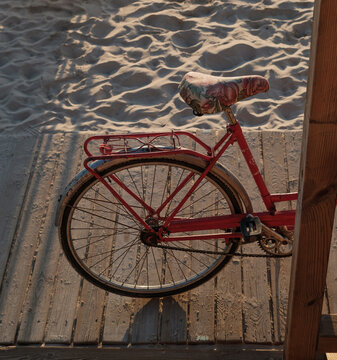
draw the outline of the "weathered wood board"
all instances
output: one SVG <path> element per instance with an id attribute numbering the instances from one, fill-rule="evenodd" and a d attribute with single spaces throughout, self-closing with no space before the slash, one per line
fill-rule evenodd
<path id="1" fill-rule="evenodd" d="M 77 346 L 114 346 L 193 345 L 229 343 L 257 343 L 280 344 L 284 339 L 290 268 L 290 260 L 269 260 L 258 258 L 236 257 L 213 279 L 198 288 L 177 296 L 161 299 L 134 299 L 106 293 L 81 278 L 68 263 L 59 245 L 57 229 L 54 225 L 58 197 L 71 178 L 83 168 L 84 157 L 82 146 L 86 135 L 71 134 L 40 134 L 36 137 L 25 136 L 21 142 L 28 151 L 22 152 L 6 138 L 0 144 L 7 144 L 9 160 L 14 157 L 16 161 L 2 161 L 0 165 L 7 170 L 0 173 L 0 183 L 2 188 L 0 217 L 2 253 L 0 259 L 1 290 L 0 297 L 0 345 Z M 260 169 L 271 192 L 297 191 L 301 135 L 297 132 L 246 132 L 247 139 Z M 250 195 L 255 210 L 263 210 L 262 202 L 237 146 L 233 144 L 219 161 L 240 180 Z M 336 313 L 336 228 L 331 247 L 325 306 L 326 313 Z M 199 131 L 198 136 L 211 145 L 225 133 L 222 132 Z M 245 253 L 261 252 L 257 245 L 253 244 L 241 249 Z M 286 209 L 296 207 L 294 202 L 281 205 Z M 195 146 L 191 141 L 188 146 Z"/>

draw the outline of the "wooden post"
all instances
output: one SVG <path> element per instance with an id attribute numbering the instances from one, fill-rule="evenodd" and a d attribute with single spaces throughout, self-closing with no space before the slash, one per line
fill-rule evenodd
<path id="1" fill-rule="evenodd" d="M 336 201 L 337 177 L 337 33 L 336 29 L 337 9 L 337 0 L 315 0 L 314 19 L 304 125 L 301 163 L 300 168 L 300 185 L 295 227 L 295 241 L 291 275 L 287 324 L 287 331 L 284 352 L 284 359 L 288 360 L 315 359 L 318 341 L 319 328 L 324 292 Z"/>

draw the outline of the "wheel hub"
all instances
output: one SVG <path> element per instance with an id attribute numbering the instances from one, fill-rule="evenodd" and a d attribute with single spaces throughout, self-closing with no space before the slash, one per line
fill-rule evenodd
<path id="1" fill-rule="evenodd" d="M 141 230 L 140 234 L 140 238 L 141 242 L 148 246 L 156 246 L 158 243 L 158 237 L 157 233 L 159 229 L 159 223 L 157 219 L 150 217 L 145 221 L 155 232 L 155 233 L 147 229 L 145 229 Z"/>

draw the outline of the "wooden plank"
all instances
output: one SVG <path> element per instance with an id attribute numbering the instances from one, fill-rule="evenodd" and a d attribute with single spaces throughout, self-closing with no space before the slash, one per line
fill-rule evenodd
<path id="1" fill-rule="evenodd" d="M 243 291 L 243 317 L 244 341 L 248 343 L 271 343 L 273 340 L 273 330 L 271 325 L 270 306 L 270 290 L 267 273 L 267 263 L 265 258 L 253 258 L 245 257 L 242 259 Z M 262 200 L 255 184 L 241 153 L 238 152 L 238 170 L 239 178 L 249 195 L 252 202 L 254 211 L 261 211 L 265 209 Z M 257 164 L 263 174 L 263 162 L 261 143 L 262 145 L 261 133 L 255 132 L 246 132 L 245 136 Z M 252 244 L 244 245 L 242 248 L 243 253 L 262 253 L 257 244 Z"/>
<path id="2" fill-rule="evenodd" d="M 132 316 L 131 325 L 131 344 L 150 344 L 157 343 L 158 341 L 159 316 L 160 312 L 160 301 L 157 297 L 150 300 L 146 299 L 135 299 L 133 307 L 134 307 L 134 312 Z"/>
<path id="3" fill-rule="evenodd" d="M 334 337 L 323 337 L 318 339 L 317 351 L 318 355 L 320 353 L 328 353 L 335 352 L 337 351 L 336 342 L 336 338 Z M 323 359 L 326 360 L 326 357 Z"/>
<path id="4" fill-rule="evenodd" d="M 63 135 L 41 135 L 40 141 L 38 147 L 39 157 L 34 168 L 34 172 L 23 209 L 22 216 L 17 234 L 17 239 L 12 250 L 10 261 L 0 297 L 0 342 L 3 344 L 14 344 L 20 321 L 20 316 L 25 298 L 31 275 L 34 268 L 35 260 L 34 254 L 39 242 L 39 230 L 49 207 L 44 203 L 43 199 L 49 198 L 52 191 L 54 177 L 57 165 L 57 158 L 63 142 Z"/>
<path id="5" fill-rule="evenodd" d="M 242 302 L 243 298 L 242 293 L 242 257 L 234 257 L 218 274 L 216 280 L 216 342 L 242 342 L 243 338 L 242 317 Z M 235 147 L 231 146 L 226 151 L 219 161 L 222 165 L 230 171 L 236 174 L 238 173 L 238 150 L 236 146 Z M 218 135 L 218 140 L 222 138 L 226 131 L 220 131 Z"/>
<path id="6" fill-rule="evenodd" d="M 270 292 L 267 275 L 266 259 L 260 258 L 247 258 L 243 257 L 241 260 L 242 278 L 242 284 L 241 295 L 236 294 L 236 299 L 237 305 L 235 318 L 229 317 L 232 323 L 237 316 L 238 320 L 242 317 L 243 336 L 242 337 L 245 342 L 272 342 L 272 335 L 271 320 L 269 316 L 269 310 Z M 254 211 L 264 210 L 262 201 L 255 183 L 251 175 L 239 148 L 235 145 L 227 150 L 225 154 L 231 154 L 232 162 L 229 158 L 224 164 L 228 169 L 236 175 L 247 191 L 253 204 Z M 259 132 L 246 132 L 245 135 L 254 157 L 263 174 L 263 168 L 261 142 L 261 136 Z M 243 253 L 262 253 L 257 244 L 249 244 L 242 247 Z M 235 292 L 239 292 L 238 283 L 236 283 L 237 289 Z M 240 281 L 240 275 L 237 274 L 237 280 Z M 242 306 L 242 315 L 238 314 Z M 230 326 L 228 320 L 225 326 Z M 235 334 L 240 334 L 238 329 Z M 229 337 L 231 329 L 229 328 Z"/>
<path id="7" fill-rule="evenodd" d="M 71 266 L 64 255 L 62 250 L 58 257 L 58 264 L 54 287 L 53 296 L 44 338 L 45 343 L 62 344 L 70 344 L 72 341 L 72 335 L 77 306 L 78 295 L 81 281 L 79 276 Z M 69 169 L 69 179 L 74 177 L 77 173 L 83 169 L 83 161 L 85 157 L 83 149 L 83 142 L 88 136 L 74 134 L 70 135 L 73 143 L 72 151 L 66 159 Z M 57 234 L 57 229 L 55 226 L 54 230 Z M 77 159 L 72 162 L 72 158 Z"/>
<path id="8" fill-rule="evenodd" d="M 313 30 L 306 107 L 305 111 L 302 152 L 300 171 L 300 189 L 296 215 L 294 256 L 293 255 L 286 342 L 284 356 L 286 360 L 297 359 L 314 360 L 317 346 L 318 332 L 324 294 L 333 223 L 336 204 L 337 170 L 336 166 L 337 160 L 337 101 L 331 101 L 331 95 L 335 90 L 335 80 L 337 76 L 337 51 L 336 46 L 337 34 L 333 30 L 333 22 L 337 15 L 337 8 L 334 0 L 315 1 Z"/>
<path id="9" fill-rule="evenodd" d="M 326 294 L 327 292 L 327 304 L 328 302 L 327 309 L 323 308 L 323 313 L 337 314 L 337 271 L 336 273 L 337 265 L 337 211 L 335 211 L 335 216 L 333 228 L 333 234 L 331 242 L 330 253 L 328 265 L 326 284 L 327 289 Z"/>
<path id="10" fill-rule="evenodd" d="M 105 304 L 106 292 L 100 288 L 83 278 L 81 283 L 78 301 L 79 305 L 77 309 L 76 319 L 76 323 L 73 340 L 75 345 L 86 345 L 84 344 L 96 345 L 101 342 L 101 336 L 103 325 L 103 312 Z M 85 264 L 90 268 L 91 264 L 95 266 L 94 271 L 100 272 L 107 268 L 110 258 L 105 255 L 106 251 L 111 251 L 111 243 L 112 239 L 108 236 L 108 241 L 96 241 L 95 236 L 100 235 L 106 236 L 106 229 L 96 231 L 96 229 L 102 226 L 106 225 L 106 221 L 96 216 L 78 211 L 78 213 L 74 214 L 74 218 L 82 219 L 76 223 L 71 223 L 74 228 L 83 227 L 83 220 L 87 221 L 89 228 L 85 228 L 76 232 L 73 236 L 80 240 L 76 241 L 76 247 L 79 248 L 78 253 L 80 257 L 87 258 Z M 96 214 L 103 209 L 95 202 L 89 200 L 81 199 L 81 208 L 90 209 L 88 213 Z M 98 183 L 96 188 L 89 191 L 88 196 L 97 200 L 102 200 L 102 195 L 104 196 L 108 190 Z M 93 236 L 94 240 L 90 237 Z"/>
<path id="11" fill-rule="evenodd" d="M 103 344 L 128 344 L 131 340 L 130 323 L 132 316 L 134 299 L 127 297 L 123 297 L 111 293 L 108 295 L 105 316 L 105 321 L 103 337 Z M 124 262 L 122 264 L 118 259 L 111 270 L 122 277 L 121 278 L 130 272 L 129 263 L 133 267 L 138 253 L 146 247 L 139 243 L 138 243 L 127 251 L 127 253 L 123 255 Z M 120 180 L 134 191 L 138 191 L 142 192 L 141 188 L 142 181 L 140 177 L 139 178 L 131 179 L 128 172 L 123 172 L 117 176 L 121 179 Z M 116 206 L 116 220 L 132 227 L 136 225 L 135 220 L 126 216 L 124 207 L 120 206 Z M 123 247 L 132 241 L 131 235 L 128 230 L 125 234 L 120 232 L 114 235 L 114 241 L 115 247 Z M 125 192 L 120 191 L 120 196 L 129 202 L 134 203 Z M 131 272 L 131 277 L 135 278 L 135 274 Z M 120 257 L 120 253 L 118 252 L 117 256 Z M 132 175 L 132 170 L 129 171 Z"/>
<path id="12" fill-rule="evenodd" d="M 286 159 L 288 167 L 288 187 L 290 192 L 298 192 L 299 180 L 299 171 L 301 151 L 302 139 L 302 131 L 287 131 L 283 133 L 285 137 Z M 292 208 L 295 209 L 296 207 L 296 201 L 292 201 Z"/>
<path id="13" fill-rule="evenodd" d="M 58 274 L 56 273 L 60 252 L 60 248 L 58 236 L 58 232 L 54 225 L 59 196 L 67 184 L 71 180 L 73 173 L 73 166 L 72 161 L 69 161 L 76 152 L 74 148 L 74 140 L 75 134 L 71 135 L 67 135 L 62 145 L 62 151 L 59 152 L 59 157 L 56 161 L 55 175 L 53 181 L 53 186 L 48 198 L 44 198 L 45 204 L 48 208 L 40 227 L 39 232 L 39 242 L 34 255 L 35 256 L 34 269 L 30 282 L 30 286 L 26 296 L 20 328 L 18 336 L 18 342 L 27 344 L 32 343 L 41 343 L 44 341 L 45 329 L 47 323 L 50 306 L 53 294 L 55 279 Z M 55 307 L 59 305 L 54 303 Z"/>
<path id="14" fill-rule="evenodd" d="M 0 189 L 2 189 L 2 194 L 0 200 L 0 227 L 1 231 L 0 242 L 0 284 L 3 278 L 14 237 L 21 211 L 29 180 L 31 179 L 30 174 L 36 151 L 34 148 L 37 144 L 37 138 L 32 136 L 22 136 L 14 138 L 10 136 L 1 136 L 0 145 L 0 153 L 7 155 L 0 158 Z"/>
<path id="15" fill-rule="evenodd" d="M 103 337 L 103 343 L 114 344 L 126 344 L 130 342 L 130 322 L 132 311 L 132 299 L 113 294 L 108 294 L 105 316 L 105 321 Z M 111 271 L 122 276 L 131 270 L 127 269 L 128 263 L 128 258 L 130 266 L 133 264 L 136 257 L 139 246 L 130 249 L 123 256 L 126 262 L 121 264 L 117 259 L 114 263 Z M 124 244 L 128 244 L 133 239 L 129 239 L 131 235 L 127 233 L 119 233 L 115 234 L 113 240 L 116 248 L 120 247 L 123 248 Z M 124 208 L 117 206 L 115 207 L 116 215 L 116 220 L 131 226 L 135 225 L 132 219 L 125 217 Z M 118 176 L 123 182 L 127 181 L 123 174 Z M 124 193 L 119 194 L 126 200 L 130 200 L 124 197 Z M 116 256 L 119 257 L 121 253 L 117 252 Z"/>
<path id="16" fill-rule="evenodd" d="M 165 297 L 162 301 L 161 327 L 160 336 L 160 343 L 169 344 L 179 344 L 186 343 L 187 335 L 187 323 L 186 325 L 187 317 L 187 294 L 182 294 L 169 297 Z"/>
<path id="17" fill-rule="evenodd" d="M 85 280 L 84 281 L 83 288 L 82 290 L 79 311 L 77 316 L 77 320 L 74 338 L 74 345 L 97 345 L 100 341 L 100 335 L 102 324 L 103 307 L 103 303 L 105 296 L 105 291 L 98 288 L 94 285 Z"/>
<path id="18" fill-rule="evenodd" d="M 189 312 L 189 316 L 188 339 L 189 343 L 211 343 L 215 341 L 214 313 L 215 291 L 215 284 L 214 279 L 212 279 L 190 291 Z M 210 145 L 214 144 L 214 134 L 209 131 L 197 131 L 196 135 L 207 144 Z M 199 260 L 192 258 L 192 267 L 197 268 Z M 208 196 L 203 200 L 207 203 L 211 203 L 213 199 L 212 196 Z M 205 193 L 208 193 L 209 189 L 205 189 Z M 200 254 L 196 254 L 197 258 Z"/>
<path id="19" fill-rule="evenodd" d="M 324 353 L 328 352 L 329 353 L 337 353 L 337 315 L 322 315 L 320 322 L 319 339 L 318 344 L 317 351 Z"/>
<path id="20" fill-rule="evenodd" d="M 136 344 L 157 343 L 159 340 L 160 322 L 162 310 L 162 299 L 153 299 L 149 301 L 148 299 L 136 299 L 134 303 L 131 325 L 131 343 Z M 162 186 L 168 181 L 168 172 L 161 167 L 146 166 L 143 181 L 144 185 L 143 189 L 145 202 L 155 209 L 161 205 L 162 193 Z M 171 266 L 169 259 L 163 253 L 161 249 L 149 248 L 141 244 L 138 251 L 141 259 L 143 254 L 146 254 L 149 271 L 140 271 L 139 281 L 146 283 L 146 278 L 149 277 L 150 281 L 158 279 L 157 270 L 162 279 L 167 277 L 169 272 L 168 270 Z M 145 331 L 143 323 L 147 323 Z"/>
<path id="21" fill-rule="evenodd" d="M 285 333 L 286 318 L 288 302 L 288 298 L 290 275 L 291 258 L 283 259 L 267 259 L 268 273 L 272 296 L 271 310 L 273 317 L 274 336 L 273 341 L 277 343 L 282 343 L 284 339 Z M 270 192 L 275 193 L 284 193 L 289 192 L 287 167 L 288 163 L 285 151 L 284 133 L 278 132 L 264 131 L 262 134 L 264 166 L 265 179 L 266 185 Z M 283 210 L 291 209 L 289 202 L 277 203 L 277 210 Z"/>
<path id="22" fill-rule="evenodd" d="M 158 342 L 161 307 L 161 302 L 158 298 L 150 299 L 142 299 L 138 298 L 133 300 L 133 306 L 130 325 L 131 339 L 131 344 L 149 344 Z M 157 193 L 158 189 L 152 184 L 162 180 L 161 173 L 151 166 L 144 168 L 144 179 L 138 179 L 140 188 L 143 188 L 143 195 L 146 203 L 155 208 L 158 206 L 162 195 Z M 130 254 L 131 258 L 137 257 L 141 260 L 144 254 L 151 262 L 151 256 L 145 255 L 147 251 L 153 251 L 147 248 L 142 244 L 137 245 L 137 251 L 136 255 Z M 140 276 L 140 281 L 144 280 L 146 276 L 151 277 L 156 274 L 142 273 L 141 271 Z M 164 259 L 160 258 L 158 266 L 161 274 L 161 267 L 165 265 Z M 156 251 L 154 248 L 153 252 L 155 257 L 162 254 L 160 250 Z M 136 282 L 139 277 L 136 273 L 133 275 Z"/>
<path id="23" fill-rule="evenodd" d="M 128 344 L 130 341 L 130 321 L 132 310 L 132 299 L 124 297 L 112 293 L 108 295 L 106 308 L 105 313 L 105 317 L 103 339 L 103 344 Z"/>
<path id="24" fill-rule="evenodd" d="M 121 308 L 127 307 L 129 313 L 130 309 L 134 312 L 131 317 L 131 340 L 128 333 L 128 313 L 117 311 L 106 311 L 106 321 L 103 338 L 103 343 L 124 343 L 128 341 L 137 344 L 153 343 L 159 341 L 168 343 L 174 341 L 185 341 L 184 331 L 177 331 L 177 329 L 172 329 L 172 319 L 176 319 L 176 323 L 181 323 L 185 324 L 186 320 L 185 312 L 177 312 L 173 315 L 171 311 L 177 309 L 172 306 L 168 306 L 167 302 L 159 303 L 152 301 L 138 299 L 133 301 L 133 306 L 131 307 L 129 301 L 119 300 L 118 305 Z M 155 173 L 150 168 L 144 167 L 144 178 L 135 179 L 129 184 L 132 189 L 135 185 L 139 190 L 143 184 L 147 187 L 144 194 L 145 200 L 155 208 L 161 204 L 163 188 L 159 189 L 156 187 L 152 189 L 154 174 L 156 179 L 155 184 L 166 182 L 168 173 L 160 167 Z M 149 269 L 154 269 L 158 266 L 161 273 L 161 266 L 170 266 L 170 271 L 166 270 L 166 275 L 173 270 L 174 273 L 176 264 L 166 264 L 165 261 L 171 261 L 169 251 L 167 255 L 168 260 L 161 259 L 157 259 L 158 263 L 156 265 L 153 258 L 150 254 L 146 262 Z M 138 253 L 140 259 L 145 255 L 146 247 L 140 244 L 135 248 L 137 252 L 133 254 L 129 252 L 130 263 L 134 263 L 134 260 Z M 134 274 L 131 276 L 137 277 L 139 282 L 146 281 L 146 277 L 157 279 L 157 272 L 153 271 L 149 273 L 142 271 L 139 277 Z M 117 323 L 122 323 L 121 329 L 115 330 L 111 327 Z M 170 327 L 166 326 L 166 317 L 170 316 Z M 155 250 L 151 249 L 154 255 L 161 254 L 161 250 Z M 173 173 L 171 175 L 173 186 L 176 179 Z M 125 177 L 125 181 L 130 181 L 126 172 Z M 144 321 L 148 324 L 144 330 Z M 110 303 L 110 297 L 109 295 L 108 307 Z M 182 313 L 184 313 L 184 317 L 181 319 Z M 124 219 L 123 222 L 128 221 L 128 219 Z M 174 298 L 179 300 L 179 297 Z"/>
<path id="25" fill-rule="evenodd" d="M 165 344 L 181 344 L 186 343 L 187 339 L 188 306 L 189 292 L 186 292 L 181 294 L 170 297 L 167 297 L 162 300 L 161 307 L 160 321 L 159 342 Z M 187 148 L 192 149 L 194 145 L 192 139 L 187 137 L 182 137 L 182 145 Z M 180 176 L 176 176 L 172 171 L 172 182 L 169 191 L 170 193 L 177 187 Z M 184 260 L 185 254 L 183 253 L 174 255 L 183 263 L 187 260 Z M 175 203 L 183 199 L 183 194 L 178 193 L 175 198 Z M 189 206 L 183 210 L 183 214 L 187 216 L 189 215 Z M 174 265 L 175 272 L 182 263 L 177 264 L 175 260 Z M 191 204 L 189 200 L 187 204 Z"/>
<path id="26" fill-rule="evenodd" d="M 109 228 L 111 222 L 100 218 L 102 211 L 107 212 L 106 206 L 102 208 L 98 201 L 107 199 L 109 191 L 98 182 L 96 189 L 89 193 L 88 197 L 95 198 L 97 202 L 93 202 L 88 200 L 82 200 L 81 206 L 99 216 L 88 215 L 88 225 L 90 222 L 90 229 L 84 239 L 76 242 L 76 246 L 81 247 L 83 252 L 82 256 L 87 258 L 86 264 L 89 268 L 93 264 L 95 273 L 104 273 L 108 268 L 111 258 L 111 250 L 115 241 L 114 237 L 110 236 L 111 230 L 106 230 L 105 227 Z M 101 335 L 103 327 L 103 313 L 106 302 L 106 292 L 89 282 L 84 280 L 81 291 L 80 304 L 78 311 L 74 339 L 74 344 L 97 344 L 101 342 Z M 103 236 L 104 241 L 97 241 L 97 235 Z M 83 238 L 82 230 L 80 236 L 76 233 L 76 237 Z M 85 217 L 89 214 L 81 214 Z M 115 212 L 112 216 L 116 216 Z"/>
<path id="27" fill-rule="evenodd" d="M 198 346 L 194 347 L 178 346 L 158 346 L 150 348 L 138 347 L 112 347 L 114 348 L 79 347 L 36 347 L 0 348 L 0 358 L 4 360 L 19 360 L 27 358 L 37 360 L 45 360 L 46 358 L 61 359 L 84 360 L 109 360 L 113 359 L 126 360 L 148 360 L 161 358 L 161 359 L 184 360 L 207 360 L 211 359 L 216 360 L 256 360 L 267 359 L 282 360 L 282 348 L 273 346 L 250 345 L 226 345 L 220 346 Z"/>
<path id="28" fill-rule="evenodd" d="M 333 337 L 333 336 L 337 337 L 337 314 L 331 314 L 333 315 L 328 314 L 324 314 L 321 316 L 320 323 L 320 331 L 319 333 L 320 337 Z"/>

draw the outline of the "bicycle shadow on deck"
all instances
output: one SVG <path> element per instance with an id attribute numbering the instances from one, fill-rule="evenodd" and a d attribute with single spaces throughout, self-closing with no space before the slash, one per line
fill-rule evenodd
<path id="1" fill-rule="evenodd" d="M 187 316 L 186 312 L 172 296 L 160 299 L 154 298 L 149 301 L 135 313 L 130 329 L 130 341 L 132 344 L 159 343 L 170 343 L 177 344 L 186 343 L 187 338 L 186 331 L 186 320 Z M 124 339 L 129 335 L 126 332 Z M 140 302 L 146 302 L 146 300 L 140 300 Z"/>

